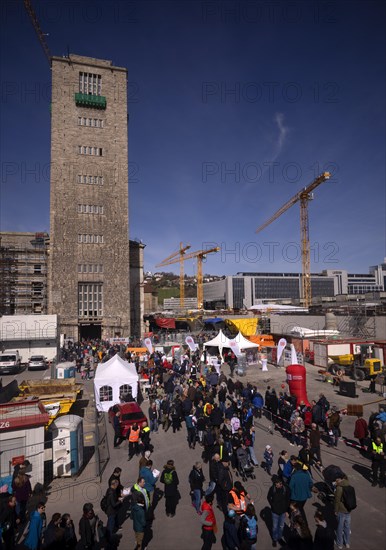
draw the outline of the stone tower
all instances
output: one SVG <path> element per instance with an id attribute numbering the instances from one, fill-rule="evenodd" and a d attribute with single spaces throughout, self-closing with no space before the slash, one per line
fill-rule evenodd
<path id="1" fill-rule="evenodd" d="M 51 155 L 50 206 L 50 238 L 48 284 L 48 313 L 58 314 L 61 330 L 68 338 L 130 336 L 129 247 L 128 224 L 128 143 L 127 120 L 127 69 L 116 67 L 109 61 L 74 55 L 67 57 L 52 57 Z"/>

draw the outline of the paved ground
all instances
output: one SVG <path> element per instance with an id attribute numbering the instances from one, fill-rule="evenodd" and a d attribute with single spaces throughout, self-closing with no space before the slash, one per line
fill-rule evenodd
<path id="1" fill-rule="evenodd" d="M 184 426 L 181 431 L 175 434 L 170 430 L 165 434 L 162 430 L 151 438 L 155 448 L 153 458 L 154 466 L 160 470 L 169 458 L 174 459 L 180 480 L 181 499 L 174 518 L 166 518 L 163 499 L 158 505 L 153 526 L 154 538 L 148 547 L 155 550 L 180 549 L 199 550 L 201 546 L 199 519 L 191 505 L 187 477 L 194 462 L 200 459 L 201 449 L 190 450 L 187 445 Z M 351 549 L 356 550 L 378 550 L 384 547 L 385 534 L 386 490 L 371 487 L 369 482 L 370 462 L 357 451 L 340 441 L 337 449 L 328 449 L 324 443 L 322 450 L 322 458 L 325 466 L 332 464 L 340 466 L 346 473 L 357 490 L 358 507 L 352 514 L 352 534 Z M 77 524 L 84 502 L 91 501 L 102 519 L 106 518 L 99 508 L 99 502 L 107 487 L 107 480 L 116 465 L 123 468 L 122 480 L 124 485 L 131 486 L 136 480 L 138 472 L 138 459 L 127 462 L 127 450 L 125 442 L 120 449 L 112 449 L 112 430 L 109 425 L 109 445 L 111 458 L 104 473 L 101 485 L 95 475 L 95 463 L 93 459 L 77 479 L 53 481 L 47 505 L 48 518 L 55 512 L 70 512 Z M 357 399 L 348 399 L 337 395 L 332 385 L 320 382 L 316 367 L 307 366 L 307 387 L 309 400 L 324 392 L 331 404 L 344 409 L 349 402 L 366 404 L 381 398 L 360 392 Z M 261 460 L 265 445 L 269 443 L 274 450 L 276 463 L 280 450 L 287 449 L 291 454 L 295 449 L 277 432 L 269 433 L 270 424 L 265 418 L 255 424 L 257 435 L 255 449 L 257 457 Z M 255 470 L 258 478 L 245 484 L 254 499 L 258 516 L 267 506 L 266 495 L 270 486 L 270 480 L 267 474 L 259 468 Z M 269 365 L 269 372 L 251 371 L 242 380 L 251 380 L 264 392 L 268 383 L 279 391 L 285 381 L 285 371 Z M 93 428 L 93 388 L 91 380 L 85 384 L 85 403 L 89 397 L 89 403 L 85 416 L 85 433 Z M 331 517 L 331 510 L 314 496 L 306 505 L 307 516 L 313 532 L 313 512 L 319 508 Z M 127 550 L 134 548 L 132 525 L 130 518 L 124 525 L 120 549 Z M 272 548 L 269 532 L 261 517 L 259 523 L 258 548 L 263 550 Z M 352 439 L 355 417 L 344 417 L 342 424 L 342 435 Z M 222 518 L 220 512 L 215 510 L 220 527 L 218 539 L 214 549 L 220 549 Z M 42 377 L 42 373 L 21 373 L 17 379 Z M 365 417 L 378 408 L 377 403 L 365 406 Z M 320 473 L 313 471 L 315 482 L 321 481 Z M 208 466 L 204 464 L 204 473 L 208 477 Z M 146 413 L 148 404 L 146 400 L 142 406 Z M 90 438 L 85 444 L 93 444 Z M 361 383 L 362 388 L 369 383 Z"/>

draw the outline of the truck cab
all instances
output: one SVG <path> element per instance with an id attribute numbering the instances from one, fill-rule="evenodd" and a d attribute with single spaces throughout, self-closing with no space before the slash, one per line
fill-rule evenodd
<path id="1" fill-rule="evenodd" d="M 382 374 L 383 370 L 380 359 L 372 358 L 370 359 L 366 359 L 365 362 L 364 366 L 369 377 L 374 376 L 375 376 L 379 374 Z"/>

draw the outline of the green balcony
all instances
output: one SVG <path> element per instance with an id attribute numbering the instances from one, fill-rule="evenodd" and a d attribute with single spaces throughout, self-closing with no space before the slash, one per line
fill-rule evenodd
<path id="1" fill-rule="evenodd" d="M 89 94 L 75 93 L 75 102 L 77 106 L 93 108 L 100 109 L 106 109 L 106 97 L 102 96 L 95 95 Z"/>

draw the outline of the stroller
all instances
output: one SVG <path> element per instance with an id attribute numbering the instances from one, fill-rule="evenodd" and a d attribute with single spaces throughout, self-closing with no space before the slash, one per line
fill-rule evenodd
<path id="1" fill-rule="evenodd" d="M 345 475 L 341 468 L 334 465 L 330 465 L 323 470 L 323 474 L 324 482 L 320 482 L 315 484 L 315 485 L 318 490 L 318 498 L 325 504 L 334 500 L 334 496 L 335 490 L 334 483 L 337 478 L 343 478 Z"/>
<path id="2" fill-rule="evenodd" d="M 237 468 L 236 475 L 240 475 L 244 483 L 248 478 L 252 479 L 256 479 L 254 472 L 254 467 L 250 459 L 249 453 L 245 447 L 242 446 L 237 449 L 236 453 L 237 461 Z"/>

